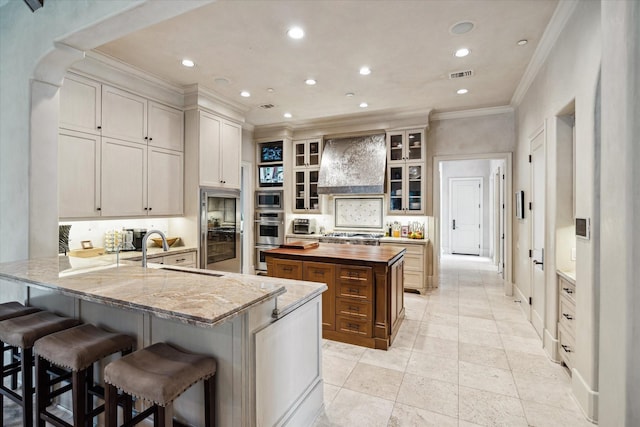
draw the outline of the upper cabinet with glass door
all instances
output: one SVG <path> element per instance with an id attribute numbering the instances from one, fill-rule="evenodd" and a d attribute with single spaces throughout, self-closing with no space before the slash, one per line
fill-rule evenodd
<path id="1" fill-rule="evenodd" d="M 322 140 L 318 138 L 316 139 L 310 139 L 293 141 L 293 151 L 294 157 L 293 162 L 295 182 L 294 183 L 294 200 L 293 207 L 295 212 L 316 213 L 321 213 L 321 200 L 317 189 L 322 149 Z"/>
<path id="2" fill-rule="evenodd" d="M 420 215 L 425 213 L 425 152 L 425 133 L 423 128 L 416 130 L 408 130 L 392 131 L 387 133 L 388 167 L 387 171 L 388 211 L 390 215 Z"/>

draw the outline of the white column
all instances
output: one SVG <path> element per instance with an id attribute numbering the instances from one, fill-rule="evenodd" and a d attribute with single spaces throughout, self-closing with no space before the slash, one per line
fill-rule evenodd
<path id="1" fill-rule="evenodd" d="M 600 388 L 599 424 L 603 426 L 640 426 L 640 221 L 638 217 L 640 210 L 640 77 L 640 4 L 636 1 L 602 1 L 602 22 L 603 44 L 602 67 L 602 169 L 601 222 L 600 367 L 599 376 Z"/>

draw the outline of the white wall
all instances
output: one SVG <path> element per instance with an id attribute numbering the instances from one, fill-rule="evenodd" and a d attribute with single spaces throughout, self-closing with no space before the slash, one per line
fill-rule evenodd
<path id="1" fill-rule="evenodd" d="M 467 160 L 443 162 L 442 167 L 441 183 L 442 187 L 441 192 L 441 200 L 442 204 L 441 217 L 442 230 L 441 235 L 441 247 L 445 253 L 451 253 L 450 243 L 449 239 L 450 235 L 449 231 L 451 226 L 450 207 L 450 179 L 468 177 L 480 178 L 482 183 L 482 213 L 481 217 L 482 231 L 480 254 L 482 256 L 489 256 L 490 236 L 490 187 L 491 183 L 490 176 L 490 172 L 491 160 Z"/>
<path id="2" fill-rule="evenodd" d="M 594 182 L 597 160 L 594 153 L 594 115 L 596 88 L 601 56 L 600 1 L 575 2 L 576 8 L 516 111 L 517 131 L 517 147 L 515 161 L 514 190 L 524 189 L 525 195 L 530 194 L 530 167 L 528 161 L 530 150 L 530 138 L 535 130 L 546 124 L 546 156 L 547 172 L 557 169 L 555 117 L 575 99 L 576 123 L 576 217 L 593 218 L 597 207 Z M 596 336 L 598 331 L 596 289 L 599 284 L 593 273 L 598 260 L 594 257 L 597 243 L 597 231 L 591 240 L 577 241 L 576 275 L 577 279 L 576 312 L 576 346 L 572 379 L 574 395 L 590 418 L 597 418 L 597 375 L 598 369 Z M 546 304 L 544 345 L 548 354 L 553 358 L 555 353 L 557 313 L 555 237 L 557 196 L 554 178 L 546 181 L 545 252 Z M 514 227 L 515 284 L 524 304 L 531 294 L 529 248 L 530 218 L 526 216 L 524 220 L 516 221 Z M 526 314 L 530 313 L 529 306 L 522 306 Z"/>

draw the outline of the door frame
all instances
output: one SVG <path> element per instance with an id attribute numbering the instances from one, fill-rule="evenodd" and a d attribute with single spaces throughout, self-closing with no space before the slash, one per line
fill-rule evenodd
<path id="1" fill-rule="evenodd" d="M 505 214 L 506 218 L 505 241 L 506 252 L 505 263 L 505 276 L 504 287 L 505 295 L 513 295 L 513 255 L 512 251 L 513 243 L 513 221 L 511 212 L 513 200 L 512 189 L 512 161 L 513 153 L 509 152 L 496 152 L 494 153 L 471 154 L 465 155 L 439 155 L 433 157 L 432 174 L 432 178 L 433 184 L 432 188 L 433 196 L 432 208 L 435 225 L 432 233 L 430 233 L 433 239 L 433 254 L 434 276 L 438 275 L 440 262 L 441 242 L 440 230 L 441 216 L 440 202 L 441 202 L 440 188 L 441 184 L 440 169 L 440 163 L 443 162 L 461 160 L 503 160 L 505 167 Z"/>
<path id="2" fill-rule="evenodd" d="M 483 200 L 484 196 L 483 179 L 482 177 L 476 177 L 471 176 L 467 177 L 453 177 L 449 178 L 449 212 L 448 224 L 451 224 L 452 220 L 453 190 L 453 184 L 457 181 L 475 181 L 479 183 L 479 224 L 480 226 L 478 232 L 479 233 L 478 240 L 479 245 L 478 252 L 478 256 L 482 258 L 483 246 L 483 234 L 484 230 L 483 217 Z M 448 226 L 449 234 L 449 245 L 451 254 L 453 254 L 453 229 Z"/>

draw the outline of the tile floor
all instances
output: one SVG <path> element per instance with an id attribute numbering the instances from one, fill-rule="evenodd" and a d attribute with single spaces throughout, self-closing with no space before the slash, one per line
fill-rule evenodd
<path id="1" fill-rule="evenodd" d="M 568 371 L 548 359 L 534 330 L 511 297 L 505 297 L 502 282 L 487 258 L 449 256 L 443 258 L 439 288 L 426 295 L 405 294 L 406 317 L 390 351 L 374 350 L 327 340 L 323 345 L 323 364 L 325 409 L 316 421 L 314 427 L 345 426 L 354 427 L 399 426 L 475 427 L 479 426 L 594 427 L 584 417 L 571 397 Z M 3 426 L 20 426 L 21 412 L 5 398 Z"/>
<path id="2" fill-rule="evenodd" d="M 341 426 L 362 427 L 384 426 L 393 427 L 406 426 L 471 427 L 475 426 L 536 427 L 554 426 L 563 427 L 593 426 L 583 415 L 571 396 L 569 371 L 547 358 L 536 333 L 512 297 L 505 297 L 502 282 L 488 259 L 463 256 L 445 256 L 442 262 L 439 288 L 426 295 L 405 294 L 406 317 L 391 350 L 385 351 L 368 349 L 332 341 L 323 342 L 324 411 L 315 422 L 315 427 Z"/>

